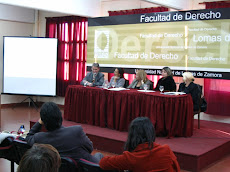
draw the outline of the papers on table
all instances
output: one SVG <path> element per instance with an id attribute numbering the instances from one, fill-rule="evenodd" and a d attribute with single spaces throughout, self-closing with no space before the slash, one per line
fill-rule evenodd
<path id="1" fill-rule="evenodd" d="M 156 91 L 150 90 L 138 90 L 136 91 L 143 92 L 154 92 Z"/>
<path id="2" fill-rule="evenodd" d="M 169 95 L 182 95 L 187 93 L 181 92 L 165 92 L 162 94 Z"/>
<path id="3" fill-rule="evenodd" d="M 128 90 L 130 89 L 122 88 L 110 88 L 107 90 L 113 91 L 117 91 Z"/>

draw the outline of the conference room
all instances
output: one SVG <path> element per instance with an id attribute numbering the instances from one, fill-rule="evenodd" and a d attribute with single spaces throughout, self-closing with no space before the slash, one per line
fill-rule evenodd
<path id="1" fill-rule="evenodd" d="M 54 102 L 61 110 L 63 120 L 61 124 L 65 127 L 80 125 L 87 136 L 93 143 L 93 154 L 98 153 L 111 156 L 122 154 L 129 130 L 129 126 L 135 118 L 148 117 L 153 124 L 156 135 L 155 142 L 161 145 L 167 144 L 175 155 L 182 171 L 223 171 L 230 168 L 229 164 L 230 160 L 228 147 L 230 143 L 229 88 L 230 83 L 229 66 L 229 18 L 228 11 L 230 7 L 229 1 L 199 0 L 180 1 L 138 0 L 90 0 L 80 1 L 68 0 L 64 3 L 59 1 L 55 2 L 41 2 L 31 3 L 25 0 L 20 2 L 0 0 L 0 21 L 1 30 L 0 34 L 1 66 L 2 75 L 1 77 L 0 132 L 11 132 L 17 136 L 21 134 L 23 138 L 39 120 L 42 105 L 47 102 Z M 13 166 L 9 160 L 0 157 L 1 171 L 10 171 Z M 186 89 L 191 82 L 200 91 L 195 97 Z M 201 102 L 198 109 L 194 109 L 197 100 L 206 102 L 207 107 L 201 110 Z M 172 89 L 162 83 L 169 79 L 174 84 Z M 23 134 L 18 132 L 20 126 L 24 125 Z M 14 169 L 17 170 L 18 163 L 14 163 Z M 92 81 L 84 79 L 92 77 Z M 100 85 L 96 82 L 100 77 Z"/>

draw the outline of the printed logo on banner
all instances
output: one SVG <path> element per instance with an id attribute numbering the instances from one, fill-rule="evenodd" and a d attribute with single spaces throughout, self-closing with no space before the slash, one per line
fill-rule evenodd
<path id="1" fill-rule="evenodd" d="M 102 31 L 98 30 L 95 30 L 95 34 L 94 49 L 94 58 L 109 58 L 109 31 L 101 30 Z"/>

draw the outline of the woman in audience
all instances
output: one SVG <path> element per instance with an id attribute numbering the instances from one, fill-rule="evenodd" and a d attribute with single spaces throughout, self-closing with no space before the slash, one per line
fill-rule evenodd
<path id="1" fill-rule="evenodd" d="M 114 76 L 111 78 L 110 83 L 110 87 L 121 88 L 119 87 L 124 87 L 125 82 L 124 75 L 124 70 L 121 68 L 116 68 L 114 71 Z"/>
<path id="2" fill-rule="evenodd" d="M 145 71 L 143 70 L 137 70 L 136 74 L 136 78 L 133 81 L 127 88 L 142 89 L 144 89 L 144 85 L 145 83 L 148 87 L 148 89 L 152 89 L 153 85 L 153 83 L 148 79 Z"/>
<path id="3" fill-rule="evenodd" d="M 163 86 L 165 91 L 176 91 L 176 86 L 175 81 L 174 81 L 172 72 L 170 68 L 168 67 L 164 67 L 162 70 L 162 76 L 163 76 L 162 78 L 158 80 L 157 85 L 155 89 L 156 90 L 158 91 L 160 86 Z"/>
<path id="4" fill-rule="evenodd" d="M 107 170 L 129 170 L 133 172 L 149 172 L 149 171 L 179 172 L 180 168 L 176 157 L 169 147 L 168 145 L 160 145 L 155 142 L 155 131 L 154 127 L 149 118 L 145 117 L 138 117 L 131 122 L 128 133 L 128 138 L 125 144 L 125 150 L 122 155 L 113 156 L 109 157 L 109 156 L 102 158 L 99 164 L 102 169 Z"/>
<path id="5" fill-rule="evenodd" d="M 48 144 L 34 144 L 32 148 L 27 151 L 22 158 L 20 162 L 18 167 L 17 172 L 58 172 L 59 168 L 61 164 L 61 159 L 59 154 L 57 150 L 52 146 Z"/>
<path id="6" fill-rule="evenodd" d="M 198 111 L 199 109 L 199 105 L 201 93 L 201 91 L 198 85 L 194 83 L 193 84 L 194 79 L 194 75 L 193 77 L 192 73 L 188 72 L 185 72 L 181 75 L 183 76 L 183 80 L 184 82 L 179 85 L 179 87 L 178 91 L 181 92 L 185 92 L 187 94 L 191 94 L 193 101 L 193 107 L 194 111 Z"/>

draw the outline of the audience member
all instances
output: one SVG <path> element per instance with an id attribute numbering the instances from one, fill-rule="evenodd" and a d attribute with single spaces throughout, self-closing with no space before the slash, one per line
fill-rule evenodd
<path id="1" fill-rule="evenodd" d="M 175 81 L 174 81 L 172 72 L 170 68 L 168 67 L 164 67 L 162 70 L 162 76 L 163 76 L 162 78 L 158 80 L 155 90 L 157 90 L 158 91 L 160 86 L 163 86 L 165 91 L 176 91 L 176 86 Z"/>
<path id="2" fill-rule="evenodd" d="M 152 89 L 153 88 L 153 84 L 147 77 L 147 75 L 145 71 L 143 70 L 137 70 L 136 74 L 136 78 L 133 81 L 127 88 L 143 89 L 144 89 L 144 85 L 145 83 L 148 87 L 148 89 Z"/>
<path id="3" fill-rule="evenodd" d="M 83 80 L 81 81 L 81 85 L 96 86 L 102 86 L 104 82 L 104 73 L 103 75 L 100 71 L 99 73 L 100 69 L 99 64 L 97 63 L 93 63 L 92 66 L 92 71 L 88 73 L 87 74 Z"/>
<path id="4" fill-rule="evenodd" d="M 31 147 L 35 143 L 39 143 L 50 144 L 57 149 L 61 156 L 65 156 L 73 158 L 77 161 L 81 158 L 85 159 L 92 162 L 98 163 L 102 155 L 102 154 L 98 153 L 94 156 L 90 155 L 93 150 L 93 145 L 89 138 L 86 135 L 80 125 L 78 125 L 67 127 L 62 127 L 62 114 L 59 108 L 55 103 L 51 102 L 47 102 L 42 105 L 40 112 L 40 118 L 38 122 L 34 124 L 27 135 L 26 140 Z M 40 132 L 42 125 L 44 125 L 48 132 Z"/>
<path id="5" fill-rule="evenodd" d="M 187 94 L 191 94 L 193 101 L 193 107 L 194 111 L 200 110 L 199 109 L 200 95 L 202 91 L 200 89 L 197 84 L 193 83 L 194 79 L 194 75 L 193 77 L 192 73 L 188 72 L 185 72 L 181 75 L 183 76 L 183 80 L 184 82 L 179 85 L 179 87 L 178 91 L 181 92 L 185 92 Z"/>
<path id="6" fill-rule="evenodd" d="M 110 83 L 110 87 L 116 87 L 114 88 L 124 87 L 125 82 L 124 75 L 124 70 L 121 68 L 115 68 L 114 72 L 114 76 L 111 78 Z"/>
<path id="7" fill-rule="evenodd" d="M 131 122 L 128 133 L 128 138 L 125 144 L 125 150 L 123 154 L 109 157 L 109 156 L 102 158 L 99 164 L 102 169 L 107 170 L 128 170 L 134 172 L 148 172 L 150 171 L 179 172 L 180 168 L 176 157 L 169 147 L 168 145 L 160 145 L 155 142 L 155 131 L 154 127 L 149 118 L 145 117 L 138 117 Z"/>
<path id="8" fill-rule="evenodd" d="M 21 160 L 17 169 L 17 172 L 58 172 L 61 164 L 61 159 L 59 154 L 57 150 L 52 146 L 48 144 L 34 144 L 33 147 L 28 150 L 23 156 Z"/>

